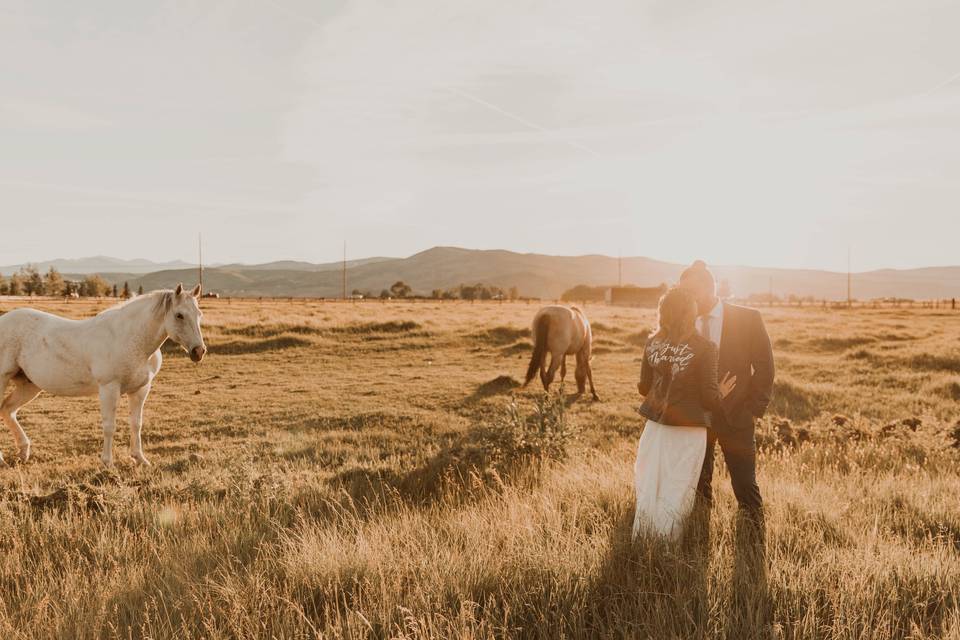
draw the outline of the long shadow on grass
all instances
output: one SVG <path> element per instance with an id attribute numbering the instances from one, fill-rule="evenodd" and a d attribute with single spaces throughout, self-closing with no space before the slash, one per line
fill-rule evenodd
<path id="1" fill-rule="evenodd" d="M 742 512 L 736 517 L 734 534 L 732 540 L 734 546 L 732 579 L 728 610 L 725 612 L 724 637 L 731 638 L 769 638 L 773 636 L 773 605 L 768 583 L 765 551 L 764 526 Z"/>
<path id="2" fill-rule="evenodd" d="M 641 534 L 635 541 L 632 536 L 634 509 L 627 509 L 617 521 L 610 534 L 609 552 L 597 575 L 590 594 L 586 599 L 587 607 L 584 617 L 586 630 L 595 630 L 604 636 L 627 637 L 673 637 L 694 638 L 711 636 L 707 591 L 708 549 L 708 513 L 701 509 L 691 518 L 679 541 L 675 542 L 658 536 Z"/>
<path id="3" fill-rule="evenodd" d="M 392 470 L 360 468 L 343 471 L 329 480 L 332 485 L 345 491 L 356 505 L 369 509 L 378 508 L 397 503 L 423 506 L 442 500 L 461 502 L 478 493 L 477 489 L 494 487 L 498 484 L 506 484 L 521 476 L 529 478 L 533 467 L 522 460 L 498 464 L 495 451 L 490 448 L 488 430 L 476 427 L 455 440 L 417 468 L 401 473 Z"/>
<path id="4" fill-rule="evenodd" d="M 622 515 L 612 530 L 608 554 L 598 573 L 590 594 L 584 601 L 583 628 L 571 629 L 572 635 L 583 633 L 606 637 L 767 638 L 772 636 L 771 600 L 767 584 L 763 545 L 755 523 L 737 518 L 734 535 L 720 537 L 734 545 L 732 575 L 728 598 L 723 596 L 721 609 L 711 609 L 710 592 L 719 590 L 708 588 L 711 542 L 709 509 L 699 503 L 679 539 L 671 541 L 659 536 L 641 534 L 636 540 L 632 538 L 632 508 Z"/>

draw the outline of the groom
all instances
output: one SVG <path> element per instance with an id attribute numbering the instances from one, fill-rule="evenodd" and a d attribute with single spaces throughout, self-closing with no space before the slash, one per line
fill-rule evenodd
<path id="1" fill-rule="evenodd" d="M 713 416 L 711 428 L 708 432 L 706 455 L 697 491 L 699 495 L 708 505 L 712 503 L 712 483 L 715 445 L 719 442 L 731 479 L 732 486 L 742 514 L 747 516 L 763 530 L 763 511 L 762 500 L 756 478 L 756 451 L 753 422 L 764 414 L 771 399 L 774 379 L 774 363 L 771 345 L 760 313 L 755 310 L 723 302 L 717 297 L 715 278 L 703 261 L 697 261 L 681 275 L 679 286 L 692 292 L 697 301 L 699 315 L 697 326 L 700 333 L 719 347 L 719 377 L 732 373 L 738 381 L 736 387 L 722 403 L 722 410 Z"/>

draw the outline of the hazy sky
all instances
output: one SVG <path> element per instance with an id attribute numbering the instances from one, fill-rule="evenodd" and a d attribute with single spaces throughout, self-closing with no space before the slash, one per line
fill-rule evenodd
<path id="1" fill-rule="evenodd" d="M 352 257 L 409 254 L 439 244 L 563 254 L 622 253 L 684 262 L 701 257 L 712 263 L 845 268 L 847 244 L 852 244 L 855 269 L 960 263 L 960 10 L 958 2 L 847 0 L 843 2 L 494 0 L 473 1 L 199 0 L 192 2 L 0 0 L 0 264 L 97 254 L 158 259 L 192 259 L 199 230 L 210 261 L 337 260 L 345 238 Z"/>

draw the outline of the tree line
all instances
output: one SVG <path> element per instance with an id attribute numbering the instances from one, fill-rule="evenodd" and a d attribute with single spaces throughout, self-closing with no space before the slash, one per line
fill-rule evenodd
<path id="1" fill-rule="evenodd" d="M 126 281 L 120 290 L 117 285 L 109 283 L 97 274 L 89 274 L 79 281 L 66 280 L 55 267 L 51 266 L 47 272 L 42 275 L 33 265 L 26 265 L 8 278 L 0 274 L 0 295 L 21 296 L 105 297 L 116 297 L 129 298 L 133 295 Z M 138 290 L 138 294 L 143 294 L 142 284 Z"/>
<path id="2" fill-rule="evenodd" d="M 450 288 L 433 290 L 428 298 L 440 300 L 516 300 L 520 298 L 518 287 L 514 286 L 506 290 L 500 287 L 480 283 L 471 285 L 463 284 Z M 396 298 L 400 299 L 417 297 L 423 298 L 428 296 L 415 296 L 412 287 L 402 281 L 397 281 L 388 289 L 380 290 L 379 299 L 391 299 Z M 372 298 L 376 297 L 372 293 L 354 289 L 351 294 L 356 297 Z"/>

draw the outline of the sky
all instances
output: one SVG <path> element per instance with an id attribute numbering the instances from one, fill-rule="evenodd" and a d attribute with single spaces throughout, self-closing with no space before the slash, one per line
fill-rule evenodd
<path id="1" fill-rule="evenodd" d="M 701 1 L 445 0 L 205 0 L 172 2 L 0 0 L 0 264 L 95 255 L 162 260 L 194 258 L 198 232 L 204 234 L 204 258 L 212 262 L 261 262 L 278 259 L 336 261 L 346 240 L 349 257 L 406 256 L 439 244 L 555 254 L 641 255 L 672 261 L 846 270 L 848 247 L 855 270 L 960 264 L 960 2 L 866 0 L 791 2 L 764 0 Z"/>

